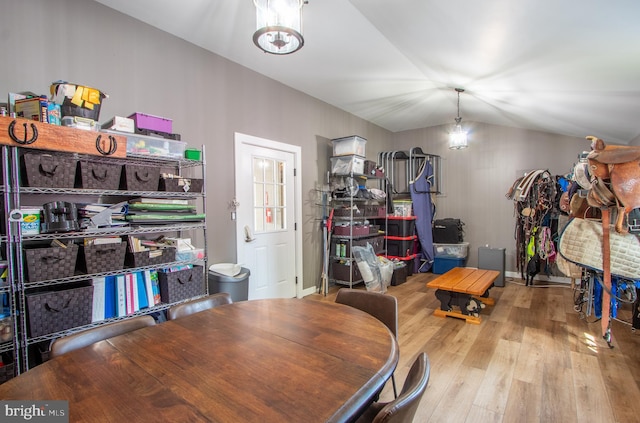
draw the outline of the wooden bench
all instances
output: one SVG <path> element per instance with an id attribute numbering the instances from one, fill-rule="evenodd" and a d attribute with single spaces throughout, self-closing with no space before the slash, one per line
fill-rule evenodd
<path id="1" fill-rule="evenodd" d="M 456 267 L 426 284 L 427 287 L 437 289 L 436 296 L 441 301 L 441 308 L 434 310 L 434 315 L 440 317 L 454 317 L 464 319 L 467 323 L 480 324 L 482 319 L 479 316 L 471 314 L 466 308 L 472 298 L 486 305 L 494 305 L 494 300 L 488 297 L 488 290 L 500 274 L 500 271 L 469 268 L 464 268 Z M 452 304 L 460 307 L 460 311 L 454 311 L 451 307 Z"/>

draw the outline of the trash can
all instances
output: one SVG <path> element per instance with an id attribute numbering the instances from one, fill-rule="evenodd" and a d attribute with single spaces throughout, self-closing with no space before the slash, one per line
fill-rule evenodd
<path id="1" fill-rule="evenodd" d="M 241 267 L 239 273 L 232 275 L 228 273 L 223 274 L 210 269 L 208 273 L 208 283 L 209 293 L 211 294 L 223 292 L 229 293 L 233 302 L 245 301 L 248 300 L 248 283 L 250 272 L 248 268 Z M 212 268 L 216 268 L 213 264 Z"/>

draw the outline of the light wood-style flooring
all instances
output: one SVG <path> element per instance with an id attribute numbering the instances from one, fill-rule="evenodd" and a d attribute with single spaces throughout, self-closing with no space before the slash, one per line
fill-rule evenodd
<path id="1" fill-rule="evenodd" d="M 567 285 L 544 287 L 525 287 L 520 280 L 507 280 L 505 287 L 493 287 L 489 296 L 496 299 L 496 304 L 481 310 L 481 325 L 468 324 L 459 319 L 434 317 L 432 311 L 440 306 L 433 290 L 424 285 L 436 275 L 429 273 L 411 275 L 403 285 L 389 287 L 388 293 L 397 297 L 399 304 L 399 332 L 400 360 L 395 373 L 399 390 L 410 366 L 419 352 L 426 351 L 431 363 L 431 373 L 428 387 L 413 422 L 506 422 L 563 422 L 618 422 L 625 423 L 640 422 L 640 331 L 634 333 L 630 325 L 616 321 L 612 323 L 612 350 L 600 335 L 600 322 L 593 316 L 582 317 L 574 310 L 572 289 Z M 323 301 L 334 301 L 338 287 L 332 287 L 328 296 L 315 294 L 305 298 Z M 381 396 L 381 401 L 390 401 L 394 396 L 388 382 Z M 630 321 L 631 305 L 621 308 L 619 318 Z"/>

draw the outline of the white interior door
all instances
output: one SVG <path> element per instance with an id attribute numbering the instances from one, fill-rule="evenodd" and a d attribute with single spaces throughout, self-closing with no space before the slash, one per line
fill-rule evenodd
<path id="1" fill-rule="evenodd" d="M 236 199 L 238 204 L 236 212 L 237 224 L 237 261 L 250 270 L 248 299 L 276 298 L 289 298 L 297 296 L 296 284 L 297 264 L 295 223 L 296 219 L 294 170 L 295 166 L 295 153 L 287 150 L 287 145 L 242 134 L 236 134 L 235 148 L 236 160 Z"/>

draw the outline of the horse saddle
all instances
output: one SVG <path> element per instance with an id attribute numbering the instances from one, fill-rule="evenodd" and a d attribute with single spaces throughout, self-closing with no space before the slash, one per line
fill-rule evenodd
<path id="1" fill-rule="evenodd" d="M 588 194 L 589 204 L 602 207 L 617 206 L 619 212 L 615 227 L 617 232 L 622 233 L 626 232 L 625 217 L 634 209 L 640 207 L 640 147 L 632 146 L 621 146 L 607 145 L 600 139 L 589 135 L 587 139 L 591 140 L 593 149 L 587 157 L 589 164 L 592 186 Z"/>

